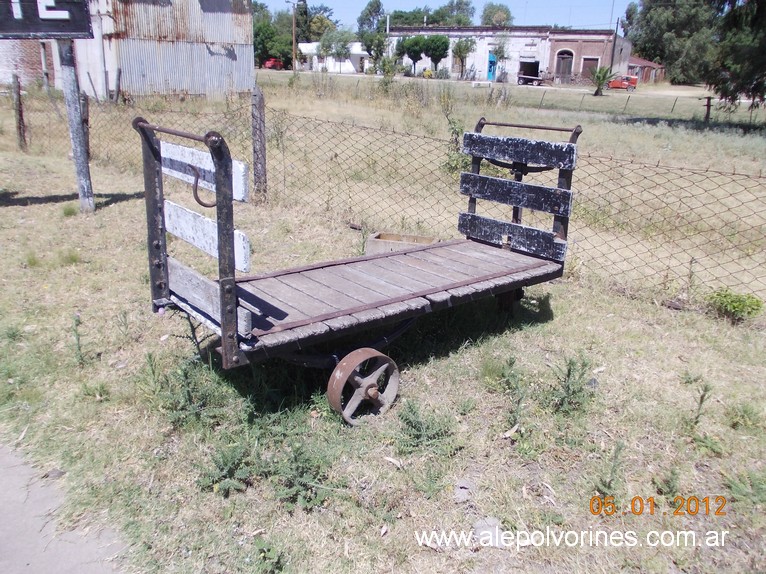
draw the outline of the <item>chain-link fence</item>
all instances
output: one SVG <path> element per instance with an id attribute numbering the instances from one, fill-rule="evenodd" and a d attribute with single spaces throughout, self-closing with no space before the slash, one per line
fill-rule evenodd
<path id="1" fill-rule="evenodd" d="M 573 180 L 575 202 L 569 233 L 568 273 L 601 278 L 632 289 L 660 290 L 663 297 L 681 293 L 692 295 L 724 286 L 766 298 L 766 177 L 669 167 L 590 155 L 581 146 Z M 266 109 L 268 187 L 265 200 L 315 212 L 319 218 L 338 218 L 358 225 L 365 231 L 394 231 L 447 237 L 456 235 L 457 212 L 466 208 L 466 198 L 458 193 L 458 175 L 466 162 L 453 141 L 296 116 L 281 110 Z M 139 115 L 154 123 L 203 134 L 212 128 L 224 134 L 235 158 L 252 162 L 250 99 L 244 98 L 219 102 L 163 100 L 131 105 L 91 104 L 89 124 L 92 161 L 139 173 L 141 163 L 139 136 L 130 128 L 132 119 Z M 62 102 L 44 97 L 24 99 L 30 154 L 66 154 L 70 149 Z M 1 98 L 0 149 L 15 149 L 15 133 L 10 98 Z M 489 215 L 502 216 L 501 207 L 479 204 Z"/>

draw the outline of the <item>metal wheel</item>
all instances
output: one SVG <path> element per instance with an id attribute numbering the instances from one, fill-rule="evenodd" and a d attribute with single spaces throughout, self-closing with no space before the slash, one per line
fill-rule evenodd
<path id="1" fill-rule="evenodd" d="M 371 348 L 362 348 L 351 352 L 339 362 L 329 379 L 327 392 L 330 405 L 350 425 L 357 425 L 365 415 L 380 415 L 388 410 L 396 398 L 399 384 L 399 369 L 391 358 Z"/>
<path id="2" fill-rule="evenodd" d="M 628 92 L 633 92 L 635 89 L 635 87 L 633 86 L 628 86 L 627 89 Z"/>
<path id="3" fill-rule="evenodd" d="M 540 85 L 540 81 L 536 80 L 533 80 L 532 85 L 534 86 L 538 86 Z"/>
<path id="4" fill-rule="evenodd" d="M 604 83 L 604 90 L 610 90 L 611 88 L 609 84 L 610 83 L 606 83 L 605 85 Z"/>
<path id="5" fill-rule="evenodd" d="M 525 79 L 519 78 L 517 82 L 518 82 L 518 85 L 524 85 L 525 81 L 523 80 Z"/>

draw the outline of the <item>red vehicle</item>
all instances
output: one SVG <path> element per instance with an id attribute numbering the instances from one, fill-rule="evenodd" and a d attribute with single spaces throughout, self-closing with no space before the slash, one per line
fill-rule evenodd
<path id="1" fill-rule="evenodd" d="M 282 70 L 284 66 L 282 61 L 278 58 L 269 58 L 264 62 L 263 67 L 269 69 Z"/>
<path id="2" fill-rule="evenodd" d="M 605 89 L 626 89 L 629 93 L 635 90 L 637 86 L 638 78 L 637 76 L 626 76 L 620 76 L 610 81 L 605 85 Z"/>

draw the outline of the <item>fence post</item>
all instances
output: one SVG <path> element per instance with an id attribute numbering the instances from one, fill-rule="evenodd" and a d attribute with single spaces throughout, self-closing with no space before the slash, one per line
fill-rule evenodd
<path id="1" fill-rule="evenodd" d="M 266 143 L 265 118 L 265 100 L 262 91 L 258 85 L 254 84 L 251 98 L 253 161 L 254 192 L 265 194 L 267 190 Z"/>
<path id="2" fill-rule="evenodd" d="M 86 158 L 89 162 L 91 158 L 89 131 L 89 97 L 83 90 L 80 94 L 80 101 L 82 130 L 84 139 L 84 149 Z"/>
<path id="3" fill-rule="evenodd" d="M 85 213 L 95 212 L 95 204 L 89 166 L 86 156 L 80 105 L 78 80 L 76 74 L 73 41 L 68 39 L 60 40 L 58 42 L 61 64 L 61 73 L 65 103 L 67 110 L 69 129 L 75 167 L 78 183 L 78 191 L 80 202 L 80 212 Z"/>
<path id="4" fill-rule="evenodd" d="M 26 128 L 24 121 L 22 100 L 21 95 L 21 85 L 17 74 L 12 74 L 12 91 L 13 105 L 15 113 L 15 117 L 18 148 L 22 151 L 27 151 Z"/>

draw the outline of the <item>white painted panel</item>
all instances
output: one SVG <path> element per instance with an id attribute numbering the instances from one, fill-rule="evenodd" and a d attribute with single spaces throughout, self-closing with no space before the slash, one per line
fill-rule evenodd
<path id="1" fill-rule="evenodd" d="M 166 230 L 174 235 L 216 258 L 218 257 L 218 239 L 216 222 L 204 216 L 170 201 L 166 200 L 164 206 Z M 250 272 L 250 242 L 246 235 L 235 229 L 234 236 L 235 265 L 237 270 L 244 272 Z"/>
<path id="2" fill-rule="evenodd" d="M 209 153 L 200 150 L 162 141 L 160 143 L 162 157 L 192 165 L 212 173 L 215 171 L 213 161 Z M 249 165 L 237 160 L 232 160 L 233 194 L 233 199 L 242 202 L 247 202 L 249 198 Z M 178 171 L 163 165 L 163 173 L 189 183 L 193 183 L 195 178 L 193 174 Z M 201 177 L 198 186 L 215 192 L 215 185 Z"/>

